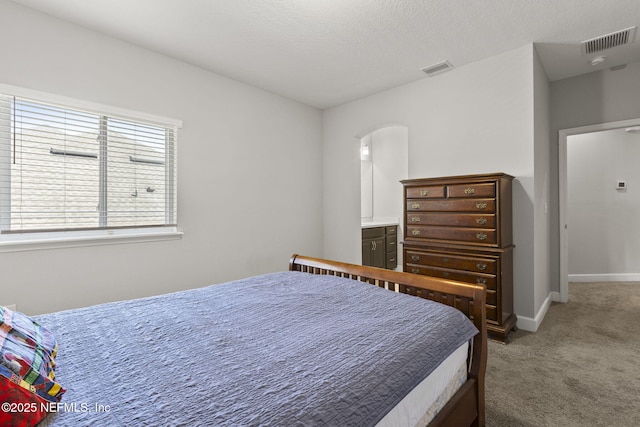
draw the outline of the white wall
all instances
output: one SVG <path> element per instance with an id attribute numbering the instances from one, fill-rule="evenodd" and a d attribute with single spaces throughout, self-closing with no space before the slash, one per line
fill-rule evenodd
<path id="1" fill-rule="evenodd" d="M 551 128 L 552 132 L 551 169 L 551 228 L 554 232 L 551 247 L 551 267 L 552 287 L 553 291 L 559 291 L 559 263 L 560 245 L 558 232 L 559 228 L 558 183 L 558 130 L 612 122 L 640 118 L 640 61 L 621 67 L 595 72 L 550 83 Z"/>
<path id="2" fill-rule="evenodd" d="M 531 329 L 537 329 L 551 301 L 552 286 L 551 273 L 551 248 L 552 236 L 550 208 L 551 202 L 551 167 L 550 160 L 552 151 L 550 121 L 550 85 L 536 51 L 534 53 L 533 83 L 534 87 L 534 178 L 535 183 L 534 210 L 534 233 L 535 257 L 534 270 L 535 290 L 534 294 L 536 321 Z"/>
<path id="3" fill-rule="evenodd" d="M 373 211 L 375 217 L 402 219 L 403 212 L 403 188 L 400 180 L 408 178 L 408 129 L 403 126 L 388 126 L 372 132 L 372 139 L 374 148 L 373 167 Z"/>
<path id="4" fill-rule="evenodd" d="M 266 272 L 286 269 L 289 257 L 294 252 L 321 257 L 323 248 L 321 132 L 322 113 L 318 110 L 36 12 L 9 1 L 0 0 L 0 82 L 46 92 L 182 120 L 184 125 L 178 137 L 178 211 L 179 227 L 185 234 L 182 240 L 174 241 L 9 253 L 0 254 L 1 304 L 17 303 L 19 309 L 32 314 L 195 287 Z"/>
<path id="5" fill-rule="evenodd" d="M 372 134 L 368 134 L 360 140 L 361 151 L 364 146 L 368 147 L 368 154 L 364 160 L 361 159 L 361 217 L 363 221 L 372 219 L 374 215 L 373 198 L 374 185 L 373 174 L 373 158 L 372 153 L 373 149 L 372 138 Z"/>
<path id="6" fill-rule="evenodd" d="M 400 181 L 408 178 L 408 130 L 405 126 L 389 125 L 376 130 L 362 137 L 359 144 L 369 146 L 369 156 L 367 160 L 361 160 L 361 217 L 365 220 L 381 220 L 385 221 L 391 219 L 400 220 L 403 214 L 402 192 L 403 188 Z"/>
<path id="7" fill-rule="evenodd" d="M 359 258 L 359 193 L 360 163 L 354 137 L 367 129 L 375 128 L 385 123 L 403 123 L 409 130 L 409 178 L 429 177 L 498 172 L 504 172 L 515 176 L 513 195 L 514 201 L 514 294 L 515 311 L 518 315 L 533 318 L 537 310 L 535 306 L 534 255 L 534 50 L 531 44 L 515 50 L 462 67 L 431 78 L 427 78 L 324 111 L 323 144 L 325 257 L 356 263 Z"/>
<path id="8" fill-rule="evenodd" d="M 568 235 L 569 239 L 568 271 L 570 275 L 583 275 L 590 276 L 597 281 L 603 276 L 611 277 L 616 276 L 640 275 L 640 191 L 640 134 L 626 133 L 623 128 L 606 131 L 569 136 L 567 140 L 567 219 L 570 226 Z M 625 180 L 628 188 L 622 191 L 615 188 L 618 180 Z"/>

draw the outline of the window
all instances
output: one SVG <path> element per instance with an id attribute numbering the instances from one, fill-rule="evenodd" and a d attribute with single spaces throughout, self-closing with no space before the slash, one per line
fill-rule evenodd
<path id="1" fill-rule="evenodd" d="M 87 230 L 139 229 L 150 227 L 177 227 L 176 148 L 176 124 L 141 120 L 134 117 L 90 109 L 76 108 L 61 104 L 3 93 L 0 97 L 0 235 L 38 233 L 54 233 Z"/>

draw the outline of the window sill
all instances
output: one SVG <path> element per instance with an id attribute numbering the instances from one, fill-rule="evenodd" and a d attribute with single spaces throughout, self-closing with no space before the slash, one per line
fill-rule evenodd
<path id="1" fill-rule="evenodd" d="M 159 231 L 155 232 L 131 233 L 125 234 L 76 236 L 56 237 L 47 237 L 25 240 L 20 240 L 0 241 L 0 253 L 55 249 L 81 247 L 150 242 L 173 240 L 178 240 L 182 238 L 183 232 L 175 231 Z"/>

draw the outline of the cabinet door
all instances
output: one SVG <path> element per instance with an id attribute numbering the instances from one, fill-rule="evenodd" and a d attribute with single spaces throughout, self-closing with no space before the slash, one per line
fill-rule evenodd
<path id="1" fill-rule="evenodd" d="M 363 239 L 362 242 L 362 265 L 365 266 L 372 266 L 372 239 Z"/>
<path id="2" fill-rule="evenodd" d="M 385 237 L 378 238 L 372 239 L 373 246 L 372 249 L 372 266 L 382 268 L 386 268 L 386 241 Z"/>
<path id="3" fill-rule="evenodd" d="M 386 250 L 385 237 L 380 237 L 376 238 L 362 239 L 362 265 L 367 266 L 371 266 L 385 268 L 386 264 Z"/>

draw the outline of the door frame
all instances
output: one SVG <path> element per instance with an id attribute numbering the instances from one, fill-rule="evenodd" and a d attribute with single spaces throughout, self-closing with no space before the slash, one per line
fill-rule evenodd
<path id="1" fill-rule="evenodd" d="M 573 128 L 561 129 L 558 134 L 559 148 L 559 234 L 560 237 L 559 260 L 560 285 L 559 290 L 560 302 L 566 303 L 569 300 L 568 295 L 568 242 L 567 205 L 568 190 L 567 185 L 567 140 L 569 136 L 603 131 L 634 126 L 640 126 L 640 118 L 621 121 L 609 122 Z"/>

